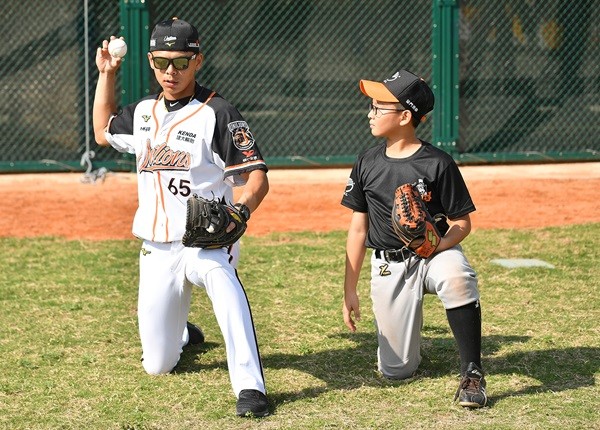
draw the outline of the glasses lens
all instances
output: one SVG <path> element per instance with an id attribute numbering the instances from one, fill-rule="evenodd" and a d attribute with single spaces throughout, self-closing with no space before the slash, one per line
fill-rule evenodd
<path id="1" fill-rule="evenodd" d="M 175 69 L 180 70 L 184 70 L 188 68 L 190 58 L 184 57 L 179 57 L 181 58 L 176 58 L 172 59 L 172 62 Z"/>
<path id="2" fill-rule="evenodd" d="M 378 108 L 376 108 L 378 107 L 372 104 L 369 105 L 369 110 L 374 112 L 374 115 L 377 116 L 378 116 L 379 112 Z"/>
<path id="3" fill-rule="evenodd" d="M 172 59 L 161 57 L 152 57 L 153 63 L 155 68 L 162 70 L 164 70 L 168 68 L 170 64 L 173 64 L 174 68 L 178 70 L 186 70 L 189 66 L 189 61 L 195 57 L 195 55 L 189 58 L 187 57 L 180 57 Z"/>
<path id="4" fill-rule="evenodd" d="M 152 57 L 154 65 L 157 69 L 159 69 L 164 70 L 162 69 L 167 69 L 169 65 L 169 59 L 161 57 Z"/>

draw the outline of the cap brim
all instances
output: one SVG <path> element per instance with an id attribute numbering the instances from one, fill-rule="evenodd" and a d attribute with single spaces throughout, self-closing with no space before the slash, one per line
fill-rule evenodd
<path id="1" fill-rule="evenodd" d="M 379 82 L 364 80 L 359 80 L 360 88 L 363 94 L 381 102 L 399 103 L 399 101 L 386 87 L 383 83 Z"/>

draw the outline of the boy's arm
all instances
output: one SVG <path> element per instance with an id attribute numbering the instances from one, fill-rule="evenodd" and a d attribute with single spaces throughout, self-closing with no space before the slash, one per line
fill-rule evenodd
<path id="1" fill-rule="evenodd" d="M 269 191 L 269 184 L 267 175 L 265 171 L 257 169 L 248 173 L 244 173 L 241 175 L 245 182 L 242 193 L 237 202 L 243 204 L 249 208 L 250 212 L 254 212 Z"/>
<path id="2" fill-rule="evenodd" d="M 107 146 L 108 142 L 104 135 L 105 130 L 111 115 L 116 112 L 117 106 L 115 92 L 116 72 L 121 63 L 121 59 L 111 57 L 108 51 L 108 40 L 104 40 L 101 47 L 97 48 L 96 59 L 96 63 L 99 73 L 93 106 L 93 126 L 95 139 L 98 144 L 102 146 Z"/>
<path id="3" fill-rule="evenodd" d="M 450 248 L 458 244 L 466 237 L 467 237 L 471 230 L 471 224 L 470 215 L 468 214 L 453 220 L 448 219 L 447 221 L 449 228 L 446 234 L 442 237 L 438 246 L 436 249 L 436 253 Z"/>
<path id="4" fill-rule="evenodd" d="M 365 242 L 368 229 L 368 218 L 366 213 L 354 212 L 352 216 L 347 238 L 345 270 L 344 291 L 343 314 L 344 322 L 351 332 L 356 332 L 356 324 L 352 317 L 353 313 L 356 321 L 360 321 L 360 312 L 357 286 L 362 266 L 366 252 Z"/>

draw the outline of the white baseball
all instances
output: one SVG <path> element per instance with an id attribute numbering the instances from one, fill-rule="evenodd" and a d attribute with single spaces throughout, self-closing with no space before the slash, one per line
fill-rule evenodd
<path id="1" fill-rule="evenodd" d="M 121 58 L 125 56 L 127 52 L 127 45 L 123 39 L 117 38 L 119 39 L 112 39 L 108 45 L 108 51 L 111 56 L 117 58 Z"/>

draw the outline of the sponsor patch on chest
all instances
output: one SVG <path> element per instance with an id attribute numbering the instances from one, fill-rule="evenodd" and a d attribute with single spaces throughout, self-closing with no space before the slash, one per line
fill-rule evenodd
<path id="1" fill-rule="evenodd" d="M 194 143 L 196 139 L 196 135 L 195 133 L 183 130 L 179 130 L 176 136 L 175 137 L 176 140 L 185 142 L 190 143 Z"/>

